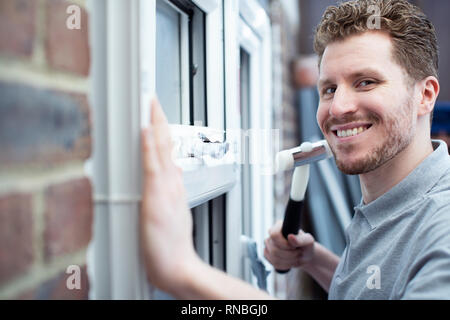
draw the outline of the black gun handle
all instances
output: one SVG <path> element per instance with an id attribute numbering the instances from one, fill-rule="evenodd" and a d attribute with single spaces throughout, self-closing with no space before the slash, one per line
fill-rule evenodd
<path id="1" fill-rule="evenodd" d="M 284 219 L 282 227 L 282 234 L 287 240 L 288 234 L 292 234 L 296 235 L 301 227 L 301 212 L 302 214 L 303 201 L 295 201 L 290 198 L 286 208 L 285 213 Z M 284 270 L 280 270 L 276 269 L 277 272 L 281 274 L 287 273 L 291 269 Z"/>

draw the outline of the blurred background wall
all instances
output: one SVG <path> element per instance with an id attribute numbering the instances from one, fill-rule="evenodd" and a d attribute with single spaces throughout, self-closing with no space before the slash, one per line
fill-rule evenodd
<path id="1" fill-rule="evenodd" d="M 88 34 L 88 19 L 84 1 L 42 0 L 0 0 L 0 299 L 86 299 L 88 287 L 85 264 L 85 249 L 91 237 L 91 227 L 93 215 L 91 182 L 84 175 L 84 161 L 91 156 L 91 123 L 88 99 L 90 56 Z M 73 3 L 81 8 L 81 29 L 66 29 L 67 9 Z M 66 283 L 73 271 L 66 272 L 69 265 L 80 266 L 81 278 L 81 290 L 67 290 Z"/>

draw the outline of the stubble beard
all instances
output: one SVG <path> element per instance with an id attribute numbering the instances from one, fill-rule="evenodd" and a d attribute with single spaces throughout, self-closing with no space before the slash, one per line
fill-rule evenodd
<path id="1" fill-rule="evenodd" d="M 411 99 L 407 99 L 406 103 L 403 103 L 404 107 L 399 109 L 396 116 L 392 113 L 387 117 L 373 125 L 381 126 L 384 122 L 384 139 L 381 141 L 374 141 L 374 146 L 367 152 L 365 156 L 355 162 L 349 163 L 343 159 L 342 155 L 350 153 L 354 150 L 355 146 L 351 144 L 343 146 L 340 146 L 337 151 L 335 146 L 330 146 L 335 157 L 336 165 L 343 173 L 351 175 L 363 174 L 375 170 L 392 159 L 406 148 L 411 142 L 413 138 L 416 124 L 413 118 L 413 108 Z M 375 118 L 375 116 L 370 116 L 370 118 Z"/>

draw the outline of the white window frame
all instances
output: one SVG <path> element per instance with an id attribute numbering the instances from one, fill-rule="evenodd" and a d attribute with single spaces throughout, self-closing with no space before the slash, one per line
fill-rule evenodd
<path id="1" fill-rule="evenodd" d="M 140 281 L 145 275 L 139 248 L 138 233 L 138 222 L 140 202 L 140 188 L 141 184 L 139 135 L 141 122 L 139 108 L 140 85 L 139 36 L 139 1 L 103 0 L 89 0 L 87 4 L 94 22 L 90 29 L 91 44 L 93 54 L 91 76 L 91 101 L 94 121 L 93 130 L 94 143 L 92 161 L 92 179 L 94 187 L 94 208 L 95 214 L 93 238 L 89 249 L 88 262 L 90 269 L 90 299 L 135 299 L 146 298 L 149 292 L 145 282 Z"/>
<path id="2" fill-rule="evenodd" d="M 141 195 L 140 129 L 148 124 L 150 117 L 150 102 L 155 93 L 156 0 L 88 0 L 87 4 L 94 22 L 90 29 L 92 51 L 91 88 L 91 102 L 94 120 L 93 133 L 94 142 L 93 155 L 88 168 L 94 187 L 94 235 L 88 252 L 88 262 L 91 288 L 90 297 L 94 299 L 147 299 L 152 297 L 146 277 L 138 239 L 138 221 Z M 227 141 L 232 142 L 235 137 L 231 132 L 240 128 L 238 87 L 239 47 L 251 44 L 239 35 L 238 22 L 243 19 L 257 38 L 252 51 L 252 61 L 259 61 L 251 67 L 252 80 L 252 115 L 260 115 L 251 121 L 255 128 L 272 129 L 271 91 L 270 22 L 264 11 L 255 0 L 192 0 L 206 15 L 206 70 L 208 118 L 208 129 L 227 130 Z M 241 226 L 241 198 L 239 166 L 235 163 L 225 163 L 214 167 L 204 167 L 194 171 L 184 170 L 184 181 L 188 191 L 189 206 L 193 207 L 226 193 L 226 269 L 229 274 L 243 278 L 240 238 Z M 258 185 L 255 195 L 253 237 L 262 246 L 265 234 L 273 221 L 273 176 L 261 176 L 256 166 L 253 185 Z M 274 291 L 269 280 L 269 292 Z M 227 54 L 223 55 L 224 44 Z M 224 17 L 225 34 L 222 23 Z"/>
<path id="3" fill-rule="evenodd" d="M 270 19 L 256 0 L 227 0 L 224 5 L 225 19 L 225 46 L 227 54 L 225 58 L 226 117 L 227 132 L 239 131 L 241 127 L 241 119 L 238 109 L 239 103 L 239 90 L 237 85 L 239 81 L 240 49 L 242 47 L 250 54 L 250 99 L 251 129 L 255 130 L 262 129 L 268 130 L 272 129 L 272 102 L 271 83 L 272 75 Z M 252 164 L 252 211 L 252 238 L 258 242 L 258 254 L 262 257 L 264 239 L 268 229 L 273 224 L 274 210 L 273 187 L 273 175 L 261 175 L 262 169 L 261 163 Z M 245 251 L 240 246 L 239 241 L 241 230 L 241 205 L 242 199 L 240 182 L 227 195 L 227 271 L 231 274 L 241 277 L 256 286 L 256 279 L 250 279 L 245 271 L 245 259 L 242 255 Z M 271 275 L 268 280 L 268 292 L 273 294 L 273 279 Z M 241 154 L 242 145 L 238 146 Z M 253 150 L 257 153 L 261 150 Z"/>
<path id="4" fill-rule="evenodd" d="M 241 136 L 241 123 L 239 111 L 239 93 L 238 89 L 239 77 L 239 55 L 238 36 L 239 4 L 239 0 L 224 0 L 224 42 L 226 54 L 224 58 L 225 68 L 225 109 L 227 140 L 236 141 L 237 153 L 241 156 L 240 134 Z M 227 193 L 226 202 L 226 264 L 227 274 L 244 279 L 242 252 L 240 240 L 242 227 L 241 222 L 242 198 L 241 183 L 236 183 L 234 187 Z M 240 181 L 240 167 L 235 176 L 236 180 Z"/>
<path id="5" fill-rule="evenodd" d="M 93 22 L 90 32 L 93 57 L 91 80 L 92 88 L 91 99 L 95 124 L 93 128 L 94 150 L 90 167 L 94 190 L 94 208 L 95 212 L 94 235 L 89 251 L 89 257 L 91 290 L 90 297 L 94 299 L 145 299 L 151 297 L 139 248 L 138 223 L 141 194 L 140 129 L 148 124 L 150 117 L 150 102 L 155 93 L 156 0 L 88 0 L 88 7 L 91 12 Z M 206 69 L 208 120 L 208 129 L 224 130 L 224 110 L 222 2 L 218 0 L 192 0 L 205 13 Z M 234 164 L 226 163 L 221 165 L 184 172 L 184 181 L 188 191 L 189 206 L 194 207 L 229 191 L 236 183 L 239 168 Z"/>
<path id="6" fill-rule="evenodd" d="M 223 52 L 223 42 L 222 38 L 223 28 L 221 23 L 222 19 L 222 3 L 218 0 L 192 0 L 206 15 L 205 23 L 206 61 L 206 74 L 207 92 L 206 99 L 208 111 L 207 115 L 208 129 L 225 131 L 224 124 L 225 120 L 224 111 Z M 237 167 L 232 164 L 225 164 L 211 168 L 204 167 L 194 172 L 190 171 L 184 171 L 184 180 L 187 187 L 189 207 L 194 207 L 230 190 L 236 182 L 236 175 Z M 142 122 L 143 127 L 147 124 L 151 97 L 155 94 L 155 57 L 156 40 L 154 36 L 156 26 L 154 16 L 156 8 L 156 0 L 141 1 L 141 16 L 141 24 L 140 29 L 142 33 L 141 43 L 147 43 L 141 47 L 141 66 L 143 82 L 147 84 L 142 90 L 141 100 Z M 201 126 L 197 130 L 202 131 Z M 206 179 L 198 179 L 202 176 Z M 152 13 L 149 18 L 148 12 Z"/>
<path id="7" fill-rule="evenodd" d="M 254 155 L 256 159 L 261 160 L 266 158 L 261 144 L 262 130 L 272 130 L 272 96 L 271 92 L 272 74 L 270 21 L 263 8 L 254 0 L 239 0 L 239 7 L 240 18 L 239 27 L 239 44 L 250 56 L 250 69 L 249 73 L 250 93 L 250 125 L 256 134 L 256 138 L 250 131 L 250 161 Z M 263 257 L 264 240 L 267 236 L 267 231 L 274 223 L 273 175 L 267 172 L 263 174 L 265 170 L 264 165 L 261 161 L 256 161 L 251 166 L 252 217 L 251 236 L 257 243 L 259 256 Z M 269 293 L 273 293 L 273 282 L 271 277 L 267 281 Z M 256 286 L 256 278 L 253 277 L 252 281 Z"/>

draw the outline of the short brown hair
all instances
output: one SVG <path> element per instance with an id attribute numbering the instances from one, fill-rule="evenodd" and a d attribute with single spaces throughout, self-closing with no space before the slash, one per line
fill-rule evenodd
<path id="1" fill-rule="evenodd" d="M 371 6 L 376 6 L 379 17 L 381 31 L 386 32 L 391 36 L 393 47 L 393 58 L 400 66 L 404 68 L 411 80 L 419 81 L 429 76 L 438 77 L 438 48 L 435 28 L 422 11 L 417 7 L 405 0 L 353 0 L 328 7 L 324 13 L 321 22 L 317 27 L 314 39 L 314 49 L 319 57 L 319 67 L 326 46 L 331 43 L 342 40 L 349 36 L 358 34 L 368 31 L 372 31 L 368 24 L 368 20 L 373 17 L 374 12 Z"/>

